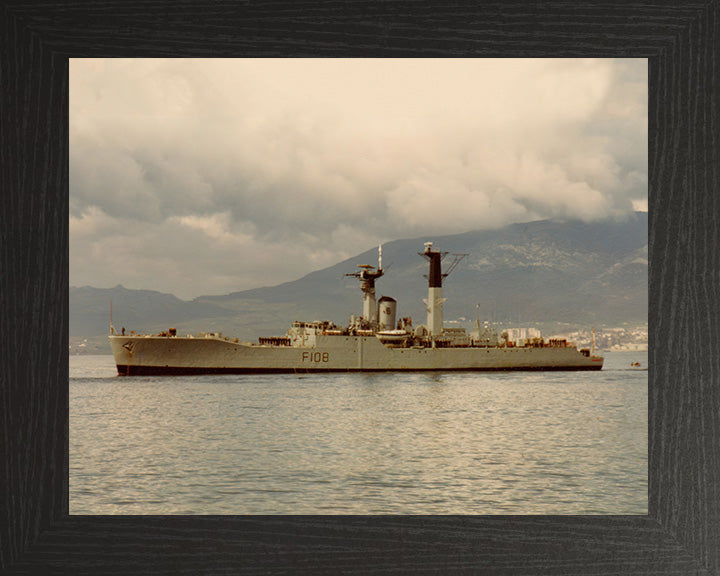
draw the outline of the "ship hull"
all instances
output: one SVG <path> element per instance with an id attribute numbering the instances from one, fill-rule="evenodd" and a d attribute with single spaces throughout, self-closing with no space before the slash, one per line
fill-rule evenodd
<path id="1" fill-rule="evenodd" d="M 443 372 L 452 371 L 584 371 L 601 370 L 601 366 L 597 365 L 591 366 L 533 366 L 511 367 L 476 367 L 454 368 L 415 368 L 409 367 L 401 369 L 385 369 L 381 368 L 373 369 L 352 369 L 294 368 L 256 368 L 228 367 L 206 368 L 192 367 L 117 365 L 118 374 L 125 376 L 152 376 L 164 375 L 171 376 L 217 374 L 288 374 L 355 372 L 441 371 Z"/>
<path id="2" fill-rule="evenodd" d="M 524 371 L 601 370 L 603 358 L 583 356 L 575 347 L 517 347 L 397 348 L 384 346 L 375 336 L 318 335 L 314 346 L 277 346 L 235 342 L 221 338 L 110 336 L 110 341 L 119 375 L 241 374 L 250 373 L 370 372 L 389 371 Z"/>

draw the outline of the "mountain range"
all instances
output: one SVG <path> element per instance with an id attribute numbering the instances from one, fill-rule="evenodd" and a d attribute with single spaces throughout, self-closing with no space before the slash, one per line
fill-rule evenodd
<path id="1" fill-rule="evenodd" d="M 427 261 L 419 255 L 425 242 L 433 242 L 434 249 L 449 252 L 444 261 L 445 271 L 457 255 L 465 254 L 443 284 L 445 323 L 471 326 L 477 318 L 509 325 L 538 325 L 549 331 L 558 327 L 611 326 L 647 323 L 648 295 L 648 213 L 638 211 L 620 220 L 590 222 L 552 219 L 511 225 L 498 229 L 398 240 L 382 245 L 384 276 L 376 282 L 377 297 L 391 296 L 398 301 L 398 315 L 412 317 L 415 325 L 426 323 L 423 300 L 427 295 Z M 356 271 L 359 264 L 377 265 L 377 246 L 347 260 L 283 284 L 184 301 L 170 294 L 144 290 L 133 290 L 118 286 L 109 289 L 70 287 L 70 345 L 86 339 L 89 347 L 106 353 L 112 300 L 114 327 L 153 334 L 172 326 L 181 334 L 210 331 L 249 340 L 268 335 L 282 335 L 292 320 L 330 320 L 345 325 L 350 314 L 362 314 L 362 296 L 358 280 L 345 275 Z"/>

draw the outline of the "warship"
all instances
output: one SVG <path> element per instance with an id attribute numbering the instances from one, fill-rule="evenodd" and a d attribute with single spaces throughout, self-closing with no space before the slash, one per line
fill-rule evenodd
<path id="1" fill-rule="evenodd" d="M 111 324 L 109 339 L 119 375 L 173 375 L 196 374 L 344 372 L 349 371 L 462 371 L 601 370 L 604 357 L 595 355 L 593 347 L 580 349 L 563 338 L 545 339 L 538 337 L 512 339 L 507 331 L 500 333 L 486 325 L 481 328 L 478 318 L 474 331 L 467 332 L 465 328 L 445 328 L 443 322 L 442 283 L 465 254 L 457 254 L 446 272 L 442 272 L 442 261 L 448 253 L 434 250 L 432 242 L 426 242 L 421 254 L 429 263 L 426 324 L 414 326 L 410 317 L 397 317 L 397 300 L 387 296 L 376 299 L 375 282 L 384 275 L 382 264 L 382 246 L 379 247 L 378 265 L 358 265 L 358 271 L 347 274 L 360 280 L 363 299 L 363 315 L 352 315 L 344 328 L 330 321 L 292 322 L 285 336 L 259 337 L 257 342 L 238 341 L 216 332 L 182 336 L 173 327 L 158 334 L 117 334 Z"/>

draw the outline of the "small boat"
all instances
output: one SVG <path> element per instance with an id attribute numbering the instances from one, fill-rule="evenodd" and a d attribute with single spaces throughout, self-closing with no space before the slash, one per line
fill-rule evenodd
<path id="1" fill-rule="evenodd" d="M 384 344 L 390 346 L 403 346 L 409 342 L 410 333 L 405 330 L 386 330 L 384 331 L 376 331 L 375 336 Z"/>

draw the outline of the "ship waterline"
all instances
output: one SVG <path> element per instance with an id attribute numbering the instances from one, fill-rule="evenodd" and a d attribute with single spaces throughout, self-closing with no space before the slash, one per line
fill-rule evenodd
<path id="1" fill-rule="evenodd" d="M 478 321 L 475 332 L 466 333 L 464 329 L 443 329 L 441 287 L 442 279 L 450 273 L 441 274 L 440 262 L 446 253 L 432 251 L 432 243 L 426 243 L 424 252 L 420 253 L 430 261 L 427 325 L 413 326 L 410 318 L 395 319 L 395 299 L 387 297 L 375 300 L 375 280 L 383 275 L 381 255 L 377 267 L 361 264 L 360 271 L 350 274 L 362 282 L 364 316 L 351 316 L 349 324 L 343 328 L 331 322 L 293 322 L 285 336 L 259 339 L 258 343 L 240 342 L 215 333 L 192 336 L 177 336 L 174 329 L 155 335 L 109 335 L 111 347 L 119 375 L 168 375 L 226 373 L 287 373 L 370 371 L 422 371 L 599 370 L 604 360 L 587 349 L 581 350 L 562 339 L 546 340 L 538 337 L 511 342 L 506 332 L 500 335 L 488 328 L 481 329 Z M 456 255 L 451 270 L 462 255 Z"/>

